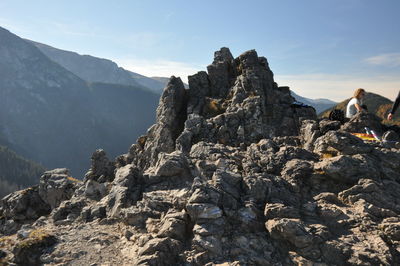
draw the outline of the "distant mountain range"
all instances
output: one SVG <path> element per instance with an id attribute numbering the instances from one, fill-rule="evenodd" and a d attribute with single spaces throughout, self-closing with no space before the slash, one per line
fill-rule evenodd
<path id="1" fill-rule="evenodd" d="M 159 98 L 159 94 L 154 93 L 132 81 L 130 86 L 115 84 L 99 83 L 94 79 L 89 82 L 76 75 L 48 57 L 43 52 L 30 42 L 24 40 L 0 27 L 0 131 L 8 147 L 24 157 L 35 161 L 49 168 L 62 167 L 69 167 L 75 176 L 81 178 L 86 170 L 91 153 L 98 148 L 104 148 L 111 158 L 123 152 L 155 121 L 155 111 Z M 120 76 L 117 74 L 107 77 L 117 82 Z M 86 57 L 93 61 L 97 58 Z M 85 75 L 90 75 L 90 70 Z M 74 56 L 78 60 L 80 56 Z"/>
<path id="2" fill-rule="evenodd" d="M 308 105 L 313 106 L 316 110 L 317 114 L 319 114 L 324 111 L 336 105 L 337 103 L 328 99 L 311 99 L 300 96 L 295 93 L 291 90 L 291 95 L 298 101 Z"/>
<path id="3" fill-rule="evenodd" d="M 400 125 L 400 115 L 398 111 L 395 115 L 392 121 L 386 120 L 387 115 L 393 105 L 392 101 L 380 95 L 372 93 L 367 92 L 363 101 L 363 103 L 368 107 L 368 112 L 376 114 L 379 117 L 383 119 L 385 124 L 391 124 Z M 320 117 L 328 117 L 331 110 L 335 109 L 339 109 L 345 111 L 348 103 L 351 98 L 349 98 L 339 103 L 331 108 L 320 114 Z"/>
<path id="4" fill-rule="evenodd" d="M 157 80 L 157 78 L 150 78 L 124 69 L 111 60 L 99 58 L 88 55 L 83 55 L 73 52 L 59 49 L 40 43 L 28 40 L 26 40 L 37 47 L 44 54 L 53 61 L 62 66 L 82 79 L 91 82 L 97 82 L 123 85 L 150 90 L 160 94 L 169 78 L 162 78 L 162 81 Z"/>

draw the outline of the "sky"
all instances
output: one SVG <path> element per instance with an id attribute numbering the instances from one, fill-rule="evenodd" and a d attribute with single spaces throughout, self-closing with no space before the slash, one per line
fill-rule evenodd
<path id="1" fill-rule="evenodd" d="M 214 52 L 223 47 L 229 47 L 234 57 L 250 49 L 256 49 L 258 55 L 266 57 L 279 85 L 288 86 L 301 96 L 312 98 L 326 98 L 337 101 L 351 97 L 355 89 L 361 87 L 394 100 L 400 88 L 400 0 L 282 0 L 278 1 L 266 0 L 228 1 L 222 0 L 184 1 L 120 0 L 116 1 L 92 0 L 37 0 L 33 1 L 11 0 L 0 0 L 0 25 L 21 37 L 50 45 L 57 48 L 109 59 L 129 70 L 148 76 L 179 76 L 186 82 L 188 76 L 205 69 L 212 62 Z"/>

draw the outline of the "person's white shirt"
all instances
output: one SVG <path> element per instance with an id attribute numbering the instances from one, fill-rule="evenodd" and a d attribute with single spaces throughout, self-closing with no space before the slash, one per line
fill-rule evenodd
<path id="1" fill-rule="evenodd" d="M 358 104 L 360 106 L 363 104 L 356 98 L 352 98 L 347 105 L 346 114 L 346 118 L 352 118 L 358 111 L 355 105 L 356 104 Z"/>

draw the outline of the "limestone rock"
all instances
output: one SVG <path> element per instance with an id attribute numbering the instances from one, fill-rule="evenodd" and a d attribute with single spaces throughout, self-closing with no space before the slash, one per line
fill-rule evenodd
<path id="1" fill-rule="evenodd" d="M 12 193 L 3 198 L 0 202 L 0 207 L 2 218 L 0 222 L 0 232 L 7 235 L 10 234 L 15 233 L 18 228 L 20 224 L 23 224 L 31 222 L 39 218 L 40 216 L 49 214 L 51 210 L 49 205 L 43 201 L 39 194 L 39 190 L 37 186 L 30 188 Z"/>
<path id="2" fill-rule="evenodd" d="M 186 237 L 188 219 L 187 214 L 183 212 L 180 212 L 176 213 L 169 213 L 164 217 L 159 229 L 158 234 L 159 237 L 168 237 L 182 241 L 184 241 L 187 236 Z"/>
<path id="3" fill-rule="evenodd" d="M 357 133 L 364 133 L 365 131 L 365 127 L 370 128 L 368 129 L 373 129 L 376 133 L 381 135 L 383 133 L 383 129 L 380 118 L 373 114 L 363 112 L 359 112 L 359 113 L 352 117 L 349 122 L 345 123 L 341 128 L 343 130 L 348 132 Z"/>
<path id="4" fill-rule="evenodd" d="M 175 150 L 175 141 L 183 130 L 184 123 L 186 118 L 186 91 L 180 78 L 172 76 L 161 97 L 157 112 L 156 124 L 154 125 L 148 130 L 146 140 L 143 146 L 144 152 L 141 164 L 145 166 L 154 165 L 157 161 L 158 154 L 161 152 L 170 153 Z"/>
<path id="5" fill-rule="evenodd" d="M 175 151 L 175 152 L 168 154 L 164 153 L 160 153 L 159 158 L 155 167 L 154 172 L 155 175 L 160 176 L 166 177 L 177 176 L 184 175 L 182 174 L 190 175 L 189 171 L 189 167 L 187 159 L 181 152 Z"/>
<path id="6" fill-rule="evenodd" d="M 86 182 L 85 186 L 84 195 L 89 198 L 91 199 L 98 200 L 102 199 L 106 194 L 107 192 L 107 188 L 105 184 L 103 183 L 99 183 L 91 179 L 90 179 Z"/>
<path id="7" fill-rule="evenodd" d="M 125 166 L 118 169 L 115 174 L 115 178 L 111 186 L 110 192 L 105 200 L 107 203 L 111 216 L 118 216 L 121 208 L 125 208 L 130 206 L 136 202 L 141 196 L 142 191 L 143 179 L 137 168 L 130 164 Z"/>
<path id="8" fill-rule="evenodd" d="M 63 168 L 61 169 L 56 169 L 49 171 L 45 172 L 40 179 L 39 188 L 39 194 L 43 201 L 47 203 L 53 209 L 57 207 L 62 201 L 67 200 L 71 198 L 80 181 L 70 177 L 68 169 Z"/>
<path id="9" fill-rule="evenodd" d="M 40 257 L 44 250 L 45 249 L 50 247 L 55 244 L 57 240 L 55 236 L 49 233 L 44 230 L 38 230 L 40 229 L 30 232 L 29 237 L 16 244 L 13 250 L 15 261 L 18 265 L 36 265 L 40 264 Z"/>
<path id="10" fill-rule="evenodd" d="M 115 167 L 113 162 L 109 161 L 104 150 L 100 149 L 95 151 L 92 155 L 91 160 L 91 166 L 90 170 L 86 173 L 85 178 L 85 179 L 89 180 L 93 180 L 101 183 L 107 181 L 112 181 L 114 178 L 114 171 Z"/>
<path id="11" fill-rule="evenodd" d="M 367 156 L 360 155 L 350 156 L 344 155 L 340 155 L 335 157 L 326 159 L 316 164 L 314 168 L 318 171 L 322 171 L 329 177 L 338 181 L 346 183 L 353 183 L 357 182 L 361 178 L 365 177 L 374 178 L 378 178 L 379 174 L 379 169 L 377 166 L 375 161 Z"/>
<path id="12" fill-rule="evenodd" d="M 58 207 L 52 211 L 51 216 L 55 224 L 65 224 L 72 223 L 75 219 L 79 217 L 83 208 L 85 207 L 86 203 L 84 200 L 80 200 L 75 198 L 71 200 L 63 201 Z"/>
<path id="13" fill-rule="evenodd" d="M 139 249 L 137 261 L 134 263 L 138 265 L 142 264 L 157 265 L 171 265 L 175 264 L 178 260 L 178 254 L 182 248 L 182 244 L 180 241 L 169 238 L 155 238 L 148 241 L 145 246 Z"/>
<path id="14" fill-rule="evenodd" d="M 301 221 L 294 219 L 290 219 L 284 218 L 282 219 L 274 219 L 267 221 L 266 226 L 267 230 L 271 233 L 271 237 L 279 239 L 280 238 L 287 241 L 293 245 L 297 248 L 304 248 L 313 244 L 313 238 L 311 234 L 307 231 L 305 227 Z"/>
<path id="15" fill-rule="evenodd" d="M 193 204 L 188 204 L 186 207 L 189 214 L 192 220 L 203 219 L 214 219 L 218 218 L 222 216 L 222 210 L 217 206 L 211 204 L 201 203 L 191 203 Z"/>
<path id="16" fill-rule="evenodd" d="M 350 134 L 346 132 L 333 131 L 329 131 L 329 132 L 319 138 L 315 140 L 315 144 L 314 152 L 322 155 L 327 154 L 340 155 L 338 154 L 347 155 L 362 154 L 371 152 L 374 148 L 372 146 L 365 143 L 359 138 Z"/>
<path id="17" fill-rule="evenodd" d="M 300 218 L 300 214 L 298 210 L 298 209 L 295 208 L 290 206 L 285 206 L 284 204 L 278 203 L 269 203 L 271 204 L 266 204 L 264 214 L 267 220 L 275 218 Z"/>

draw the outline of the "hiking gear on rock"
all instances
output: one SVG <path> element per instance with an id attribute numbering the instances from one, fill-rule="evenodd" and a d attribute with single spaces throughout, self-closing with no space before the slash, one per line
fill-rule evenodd
<path id="1" fill-rule="evenodd" d="M 344 112 L 342 110 L 338 109 L 336 109 L 332 110 L 329 114 L 329 120 L 336 121 L 342 122 L 341 123 L 342 125 L 345 121 L 345 119 Z"/>

